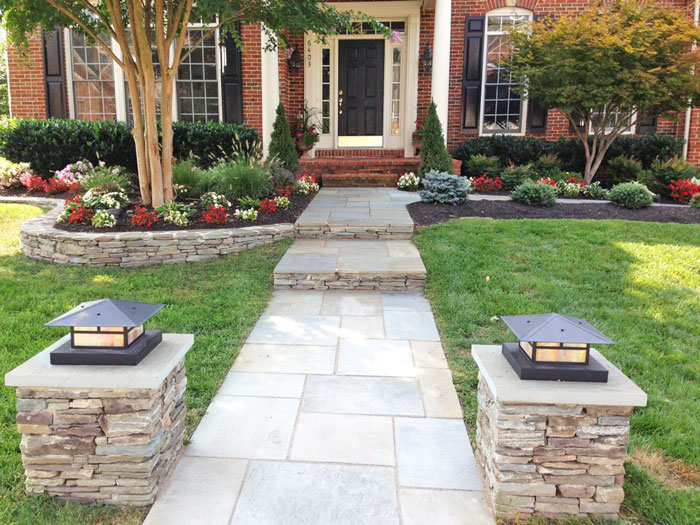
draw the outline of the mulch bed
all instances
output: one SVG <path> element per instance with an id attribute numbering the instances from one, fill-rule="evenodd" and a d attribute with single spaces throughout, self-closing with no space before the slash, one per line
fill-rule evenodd
<path id="1" fill-rule="evenodd" d="M 28 192 L 25 188 L 15 189 L 9 189 L 3 188 L 0 192 L 0 196 L 11 197 L 25 197 L 44 198 L 65 199 L 74 195 L 74 194 L 67 192 L 56 194 L 48 194 L 44 192 Z"/>
<path id="2" fill-rule="evenodd" d="M 280 208 L 274 213 L 267 213 L 259 212 L 257 220 L 253 222 L 239 219 L 233 217 L 234 206 L 230 210 L 226 223 L 222 225 L 205 223 L 201 218 L 202 210 L 199 206 L 195 206 L 197 212 L 190 217 L 188 227 L 179 227 L 161 220 L 148 228 L 135 226 L 131 224 L 130 214 L 122 213 L 115 227 L 111 228 L 95 228 L 88 224 L 55 223 L 55 227 L 61 230 L 79 232 L 113 232 L 136 231 L 168 231 L 181 230 L 235 228 L 285 223 L 294 223 L 298 217 L 305 209 L 315 195 L 306 196 L 290 196 L 291 205 L 285 210 Z"/>
<path id="3" fill-rule="evenodd" d="M 687 207 L 675 207 L 655 206 L 639 210 L 622 209 L 611 204 L 603 203 L 580 204 L 576 203 L 558 203 L 552 207 L 537 207 L 524 205 L 513 201 L 499 201 L 473 200 L 457 206 L 419 202 L 412 203 L 406 206 L 416 226 L 426 226 L 462 217 L 483 217 L 501 219 L 611 219 L 653 222 L 671 222 L 689 224 L 700 224 L 700 209 Z"/>

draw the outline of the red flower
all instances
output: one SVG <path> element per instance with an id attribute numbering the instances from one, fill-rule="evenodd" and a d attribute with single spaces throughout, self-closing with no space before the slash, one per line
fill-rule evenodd
<path id="1" fill-rule="evenodd" d="M 145 207 L 136 205 L 131 220 L 132 225 L 135 225 L 141 227 L 150 227 L 157 222 L 158 222 L 158 218 L 156 212 L 147 210 Z"/>
<path id="2" fill-rule="evenodd" d="M 498 176 L 493 179 L 486 174 L 483 175 L 474 179 L 473 178 L 474 190 L 478 192 L 493 191 L 500 191 L 502 188 L 502 179 Z"/>
<path id="3" fill-rule="evenodd" d="M 44 191 L 49 194 L 54 194 L 63 193 L 69 191 L 69 186 L 67 182 L 54 178 L 52 178 L 46 181 Z"/>
<path id="4" fill-rule="evenodd" d="M 691 179 L 679 179 L 670 183 L 669 186 L 672 198 L 681 204 L 687 204 L 695 194 L 700 193 L 700 186 L 692 181 Z"/>
<path id="5" fill-rule="evenodd" d="M 46 181 L 41 177 L 32 175 L 23 180 L 23 183 L 29 192 L 42 192 L 46 191 Z"/>
<path id="6" fill-rule="evenodd" d="M 277 202 L 273 199 L 266 198 L 260 201 L 260 205 L 258 211 L 265 213 L 275 213 L 277 210 Z"/>
<path id="7" fill-rule="evenodd" d="M 94 210 L 81 205 L 72 208 L 68 217 L 68 222 L 72 224 L 81 223 L 89 223 L 94 215 Z"/>
<path id="8" fill-rule="evenodd" d="M 206 212 L 202 213 L 202 217 L 205 222 L 209 224 L 226 224 L 227 214 L 226 209 L 222 206 L 218 206 L 211 205 Z"/>

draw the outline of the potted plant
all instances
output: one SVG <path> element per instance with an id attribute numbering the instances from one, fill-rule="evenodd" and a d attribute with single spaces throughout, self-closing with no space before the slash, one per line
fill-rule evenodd
<path id="1" fill-rule="evenodd" d="M 314 122 L 319 111 L 315 108 L 311 108 L 305 103 L 302 113 L 299 115 L 297 124 L 294 133 L 294 138 L 297 148 L 302 154 L 302 158 L 310 158 L 309 152 L 315 145 L 319 141 L 320 135 L 318 126 Z"/>
<path id="2" fill-rule="evenodd" d="M 412 135 L 412 143 L 415 149 L 416 155 L 419 154 L 421 146 L 423 141 L 424 133 L 424 128 L 423 130 L 424 123 L 422 119 L 418 118 L 416 121 L 416 128 Z"/>

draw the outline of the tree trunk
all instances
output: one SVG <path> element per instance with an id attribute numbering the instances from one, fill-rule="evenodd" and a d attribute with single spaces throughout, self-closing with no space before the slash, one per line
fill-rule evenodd
<path id="1" fill-rule="evenodd" d="M 162 135 L 161 142 L 161 167 L 163 188 L 163 192 L 165 200 L 174 200 L 174 194 L 172 180 L 172 167 L 173 159 L 172 155 L 173 147 L 173 130 L 172 111 L 173 79 L 169 75 L 165 74 L 162 81 L 161 104 L 161 131 Z"/>
<path id="2" fill-rule="evenodd" d="M 132 134 L 135 144 L 138 177 L 142 203 L 149 206 L 152 202 L 151 183 L 146 153 L 144 129 L 142 114 L 140 110 L 141 104 L 139 92 L 139 83 L 136 76 L 136 72 L 132 70 L 127 70 L 126 72 L 129 92 L 129 96 L 131 101 L 134 125 L 133 124 Z"/>

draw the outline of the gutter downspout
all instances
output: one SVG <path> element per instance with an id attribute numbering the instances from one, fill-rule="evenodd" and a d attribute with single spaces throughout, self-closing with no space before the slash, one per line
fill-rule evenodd
<path id="1" fill-rule="evenodd" d="M 689 147 L 690 131 L 692 114 L 692 105 L 689 105 L 686 111 L 684 126 L 684 130 L 683 159 L 687 160 L 688 153 Z M 695 0 L 694 7 L 694 19 L 693 17 L 694 25 L 697 27 L 699 23 L 700 13 L 700 0 Z M 696 47 L 696 44 L 694 41 L 692 48 L 694 51 Z"/>

